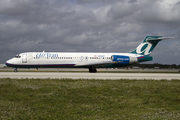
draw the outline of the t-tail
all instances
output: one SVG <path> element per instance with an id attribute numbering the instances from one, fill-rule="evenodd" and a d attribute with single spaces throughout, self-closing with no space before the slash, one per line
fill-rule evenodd
<path id="1" fill-rule="evenodd" d="M 175 37 L 170 37 L 154 36 L 147 36 L 139 46 L 134 50 L 130 52 L 130 53 L 142 55 L 143 56 L 139 57 L 138 61 L 140 62 L 149 61 L 153 59 L 151 58 L 153 57 L 149 56 L 159 42 L 163 40 L 169 39 L 173 39 Z"/>

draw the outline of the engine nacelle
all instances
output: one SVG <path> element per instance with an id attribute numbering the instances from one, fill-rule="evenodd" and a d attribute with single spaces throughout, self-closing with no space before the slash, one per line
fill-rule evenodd
<path id="1" fill-rule="evenodd" d="M 136 63 L 137 62 L 137 58 L 135 57 L 126 56 L 120 55 L 113 55 L 112 54 L 111 59 L 113 62 L 117 62 L 121 64 L 127 64 Z"/>
<path id="2" fill-rule="evenodd" d="M 116 55 L 112 55 L 111 58 L 112 61 L 121 63 L 122 64 L 129 64 L 130 59 L 129 56 Z"/>

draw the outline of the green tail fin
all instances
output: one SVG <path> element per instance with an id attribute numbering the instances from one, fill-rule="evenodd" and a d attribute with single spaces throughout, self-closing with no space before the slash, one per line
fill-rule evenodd
<path id="1" fill-rule="evenodd" d="M 143 55 L 150 55 L 154 48 L 155 48 L 159 41 L 166 39 L 171 39 L 174 37 L 169 37 L 155 36 L 147 36 L 139 46 L 134 50 L 129 53 L 131 53 Z"/>

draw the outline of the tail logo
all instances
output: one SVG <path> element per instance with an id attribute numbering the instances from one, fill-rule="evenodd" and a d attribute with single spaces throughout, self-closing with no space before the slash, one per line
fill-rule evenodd
<path id="1" fill-rule="evenodd" d="M 166 39 L 173 39 L 173 37 L 169 37 L 155 36 L 147 36 L 141 44 L 134 50 L 129 53 L 144 55 L 150 55 L 151 53 L 158 43 L 159 42 Z"/>
<path id="2" fill-rule="evenodd" d="M 152 44 L 148 43 L 144 42 L 146 43 L 142 43 L 136 48 L 136 52 L 139 54 L 149 55 L 151 52 L 151 50 L 150 50 L 152 46 Z"/>

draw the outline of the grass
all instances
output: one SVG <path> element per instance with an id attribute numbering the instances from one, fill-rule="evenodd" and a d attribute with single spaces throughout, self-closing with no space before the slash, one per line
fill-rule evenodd
<path id="1" fill-rule="evenodd" d="M 62 79 L 12 79 L 4 78 L 0 80 L 0 120 L 11 119 L 21 119 L 25 120 L 44 119 L 85 119 L 89 120 L 94 119 L 101 119 L 105 120 L 110 119 L 137 119 L 135 120 L 144 119 L 149 120 L 156 119 L 160 120 L 169 119 L 180 119 L 180 81 L 176 80 L 171 81 L 161 80 L 162 81 L 146 80 L 88 80 L 80 79 L 82 80 Z"/>

